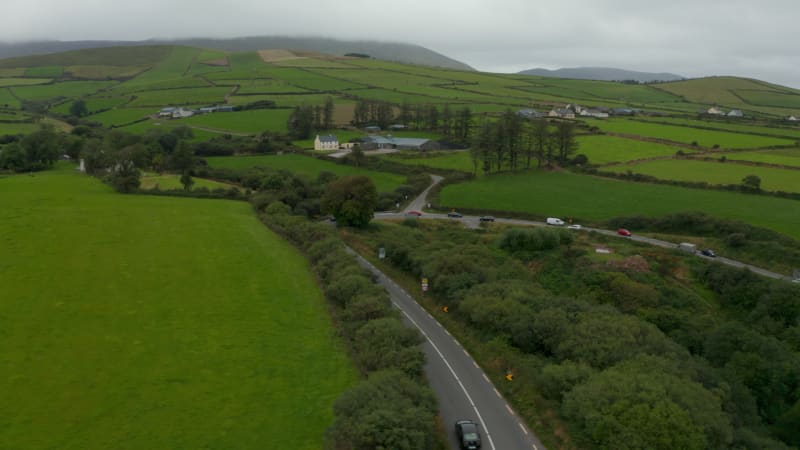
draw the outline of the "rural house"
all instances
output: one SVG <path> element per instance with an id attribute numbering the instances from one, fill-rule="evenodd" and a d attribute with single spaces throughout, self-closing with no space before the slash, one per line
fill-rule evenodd
<path id="1" fill-rule="evenodd" d="M 785 119 L 788 121 L 798 121 L 798 118 L 794 116 L 790 116 Z"/>
<path id="2" fill-rule="evenodd" d="M 727 115 L 729 117 L 739 118 L 743 118 L 744 116 L 744 112 L 738 109 L 733 109 L 735 110 L 731 110 Z"/>
<path id="3" fill-rule="evenodd" d="M 339 142 L 337 136 L 333 135 L 322 135 L 324 136 L 317 135 L 314 142 L 314 150 L 339 150 Z"/>
<path id="4" fill-rule="evenodd" d="M 715 107 L 712 107 L 705 111 L 706 114 L 713 115 L 725 115 L 725 112 L 719 108 Z"/>

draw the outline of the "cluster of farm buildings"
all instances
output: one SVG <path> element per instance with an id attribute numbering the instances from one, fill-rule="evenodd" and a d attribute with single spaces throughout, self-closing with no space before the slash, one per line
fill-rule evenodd
<path id="1" fill-rule="evenodd" d="M 359 145 L 362 150 L 383 150 L 387 149 L 398 150 L 419 150 L 424 151 L 433 150 L 437 150 L 441 147 L 438 142 L 429 139 L 423 138 L 395 137 L 390 134 L 384 136 L 376 135 L 370 135 L 359 139 L 355 142 L 340 143 L 336 135 L 328 134 L 330 135 L 317 135 L 315 139 L 314 146 L 314 150 L 331 150 L 352 149 L 355 145 Z"/>
<path id="2" fill-rule="evenodd" d="M 177 119 L 191 117 L 195 115 L 212 113 L 217 112 L 232 112 L 236 110 L 236 107 L 231 105 L 222 105 L 218 106 L 203 107 L 198 109 L 193 109 L 181 107 L 166 107 L 161 109 L 158 114 L 158 118 L 168 118 Z"/>

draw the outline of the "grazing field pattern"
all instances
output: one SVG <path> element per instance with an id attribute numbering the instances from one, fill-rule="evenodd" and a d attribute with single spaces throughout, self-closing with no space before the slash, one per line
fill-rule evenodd
<path id="1" fill-rule="evenodd" d="M 604 131 L 668 140 L 683 144 L 690 144 L 694 142 L 703 147 L 712 147 L 718 144 L 721 148 L 738 149 L 757 148 L 775 146 L 785 146 L 794 144 L 793 140 L 720 131 L 708 130 L 677 126 L 665 125 L 629 120 L 611 120 L 600 122 L 598 126 Z"/>
<path id="2" fill-rule="evenodd" d="M 339 164 L 307 156 L 288 154 L 273 156 L 213 157 L 206 158 L 210 167 L 219 168 L 242 169 L 260 166 L 278 170 L 284 169 L 310 178 L 315 178 L 322 172 L 331 172 L 340 177 L 351 175 L 364 175 L 372 179 L 379 192 L 389 192 L 404 184 L 406 180 L 406 176 L 385 172 L 381 172 Z"/>
<path id="3" fill-rule="evenodd" d="M 662 160 L 614 166 L 607 168 L 613 171 L 622 172 L 631 171 L 635 173 L 643 174 L 666 180 L 701 182 L 717 185 L 733 184 L 738 186 L 746 176 L 755 175 L 761 178 L 761 189 L 768 191 L 800 192 L 800 171 L 767 167 L 759 167 L 730 163 L 683 160 Z"/>
<path id="4" fill-rule="evenodd" d="M 576 153 L 587 155 L 590 164 L 605 164 L 615 162 L 623 162 L 648 158 L 673 156 L 679 149 L 687 153 L 691 150 L 662 144 L 609 136 L 580 136 L 576 138 L 579 146 Z"/>
<path id="5" fill-rule="evenodd" d="M 733 152 L 720 155 L 720 157 L 724 156 L 730 160 L 747 161 L 781 165 L 795 167 L 800 167 L 800 148 L 794 149 L 786 149 L 751 152 Z"/>
<path id="6" fill-rule="evenodd" d="M 533 171 L 529 173 L 511 175 L 507 174 L 493 175 L 466 183 L 450 185 L 443 188 L 440 197 L 441 206 L 449 208 L 478 208 L 497 211 L 515 211 L 545 216 L 566 217 L 595 222 L 604 221 L 615 217 L 635 215 L 658 216 L 686 211 L 701 211 L 717 217 L 740 220 L 784 233 L 796 239 L 800 238 L 800 201 L 731 192 L 705 190 L 644 183 L 634 183 L 560 172 Z"/>
<path id="7" fill-rule="evenodd" d="M 323 447 L 325 430 L 333 423 L 333 401 L 359 378 L 331 324 L 326 304 L 303 255 L 261 224 L 246 202 L 123 195 L 72 168 L 0 178 L 0 283 L 3 287 L 0 314 L 0 449 L 207 449 L 272 447 L 286 449 L 317 450 Z"/>

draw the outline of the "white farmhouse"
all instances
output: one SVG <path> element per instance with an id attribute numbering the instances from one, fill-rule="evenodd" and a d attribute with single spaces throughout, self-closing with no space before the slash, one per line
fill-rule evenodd
<path id="1" fill-rule="evenodd" d="M 314 142 L 314 150 L 339 150 L 339 142 L 337 136 L 333 135 L 322 135 L 324 136 L 317 135 Z"/>

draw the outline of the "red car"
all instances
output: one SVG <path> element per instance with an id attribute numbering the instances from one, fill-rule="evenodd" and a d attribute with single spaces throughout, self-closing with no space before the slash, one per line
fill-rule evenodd
<path id="1" fill-rule="evenodd" d="M 621 228 L 617 230 L 617 234 L 622 236 L 629 237 L 633 234 L 628 230 L 623 228 Z"/>
<path id="2" fill-rule="evenodd" d="M 415 216 L 419 217 L 423 215 L 423 213 L 419 211 L 413 210 L 406 212 L 406 215 L 411 216 Z"/>

